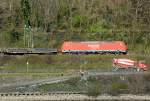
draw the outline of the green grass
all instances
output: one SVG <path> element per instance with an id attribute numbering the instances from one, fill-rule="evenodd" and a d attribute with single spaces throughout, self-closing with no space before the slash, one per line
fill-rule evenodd
<path id="1" fill-rule="evenodd" d="M 38 76 L 42 77 L 53 76 L 61 76 L 57 73 L 7 73 L 9 74 L 5 73 L 7 74 L 0 74 L 0 77 L 11 77 L 24 76 L 32 76 L 30 77 L 35 76 L 35 77 Z"/>
<path id="2" fill-rule="evenodd" d="M 137 55 L 133 56 L 127 55 L 63 55 L 59 54 L 57 55 L 49 55 L 45 56 L 41 55 L 42 56 L 37 55 L 25 56 L 18 56 L 4 57 L 0 59 L 2 60 L 0 63 L 1 64 L 0 69 L 4 71 L 8 71 L 14 73 L 23 73 L 27 71 L 27 65 L 26 63 L 27 59 L 29 63 L 28 67 L 28 71 L 32 73 L 58 73 L 56 72 L 62 73 L 77 71 L 80 69 L 89 70 L 111 70 L 112 68 L 112 62 L 113 58 L 128 58 L 136 60 L 146 60 L 146 64 L 147 62 L 149 65 L 149 61 L 150 57 L 139 56 Z"/>
<path id="3" fill-rule="evenodd" d="M 87 95 L 92 96 L 97 96 L 101 94 L 109 94 L 113 95 L 128 94 L 149 94 L 150 90 L 149 84 L 150 84 L 149 80 L 150 74 L 145 74 L 147 75 L 134 75 L 118 76 L 102 76 L 90 77 L 86 79 L 76 78 L 71 79 L 60 83 L 48 84 L 46 84 L 38 86 L 36 91 L 40 91 L 44 92 L 55 91 L 59 92 L 62 91 L 71 92 L 69 91 L 78 92 L 86 92 Z M 124 77 L 124 79 L 120 78 L 123 77 Z"/>
<path id="4" fill-rule="evenodd" d="M 25 78 L 29 78 L 36 79 L 50 77 L 60 77 L 61 75 L 61 73 L 7 73 L 5 74 L 0 74 L 0 79 L 5 79 L 16 78 L 20 77 Z M 64 76 L 70 75 L 71 74 L 65 73 Z"/>
<path id="5" fill-rule="evenodd" d="M 64 82 L 59 83 L 49 84 L 42 85 L 38 87 L 38 90 L 43 92 L 52 91 L 66 91 L 71 92 L 72 90 L 72 92 L 76 91 L 80 91 L 82 89 L 80 88 L 81 86 L 84 87 L 85 86 L 83 82 L 81 85 L 80 79 L 82 78 L 73 78 Z"/>

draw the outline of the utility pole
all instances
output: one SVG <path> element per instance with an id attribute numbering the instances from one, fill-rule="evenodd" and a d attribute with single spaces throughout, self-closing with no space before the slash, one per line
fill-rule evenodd
<path id="1" fill-rule="evenodd" d="M 24 47 L 26 47 L 26 23 L 24 26 Z"/>
<path id="2" fill-rule="evenodd" d="M 26 69 L 27 69 L 26 71 L 28 74 L 29 70 L 29 63 L 27 58 L 26 67 L 27 65 Z"/>
<path id="3" fill-rule="evenodd" d="M 33 42 L 33 33 L 31 27 L 26 25 L 25 23 L 24 30 L 24 47 L 31 48 L 33 48 L 34 47 Z"/>
<path id="4" fill-rule="evenodd" d="M 34 38 L 33 40 L 34 35 L 33 34 L 34 32 L 31 28 L 31 48 L 34 48 Z"/>
<path id="5" fill-rule="evenodd" d="M 31 47 L 30 43 L 31 45 L 30 39 L 31 41 L 30 37 L 31 39 L 31 33 L 30 32 L 31 28 L 30 27 L 30 23 L 31 9 L 30 5 L 29 0 L 21 0 L 21 8 L 24 19 L 24 47 L 27 47 L 25 46 L 30 47 Z"/>

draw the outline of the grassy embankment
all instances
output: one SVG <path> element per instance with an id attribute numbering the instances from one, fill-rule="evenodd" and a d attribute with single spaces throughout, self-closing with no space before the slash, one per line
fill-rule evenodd
<path id="1" fill-rule="evenodd" d="M 65 55 L 59 54 L 57 55 L 40 55 L 20 56 L 5 56 L 0 58 L 1 62 L 0 60 L 1 67 L 0 65 L 1 72 L 16 73 L 38 73 L 43 73 L 58 74 L 65 73 L 63 74 L 73 73 L 79 71 L 79 69 L 86 70 L 96 70 L 107 71 L 111 71 L 112 69 L 112 59 L 115 58 L 130 58 L 136 60 L 145 60 L 149 65 L 149 59 L 150 57 L 139 56 L 121 55 Z M 29 62 L 28 67 L 26 63 L 26 62 L 28 61 Z"/>
<path id="2" fill-rule="evenodd" d="M 36 90 L 39 91 L 45 92 L 54 91 L 61 92 L 59 91 L 72 92 L 84 92 L 88 94 L 86 95 L 93 96 L 97 96 L 101 94 L 109 94 L 113 95 L 126 94 L 149 94 L 150 92 L 150 86 L 149 88 L 150 81 L 149 83 L 150 75 L 148 74 L 146 75 L 142 75 L 118 76 L 104 76 L 90 77 L 86 79 L 88 80 L 83 80 L 80 78 L 74 78 L 67 81 L 61 83 L 49 84 L 42 85 L 38 86 Z"/>

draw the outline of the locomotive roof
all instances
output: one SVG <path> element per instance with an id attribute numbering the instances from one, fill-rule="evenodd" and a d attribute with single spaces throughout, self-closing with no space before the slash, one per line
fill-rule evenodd
<path id="1" fill-rule="evenodd" d="M 67 42 L 71 42 L 75 43 L 73 42 L 82 43 L 107 43 L 120 42 L 124 42 L 122 41 L 64 41 Z"/>

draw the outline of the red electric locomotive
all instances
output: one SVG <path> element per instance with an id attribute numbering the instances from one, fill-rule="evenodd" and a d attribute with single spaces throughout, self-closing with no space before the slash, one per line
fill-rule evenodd
<path id="1" fill-rule="evenodd" d="M 127 47 L 123 41 L 94 41 L 80 42 L 66 41 L 68 42 L 64 42 L 61 47 L 61 52 L 64 53 L 73 53 L 78 54 L 82 53 L 87 54 L 93 54 L 91 53 L 96 54 L 94 53 L 101 54 L 109 54 L 107 53 L 114 54 L 126 54 L 127 52 Z"/>

